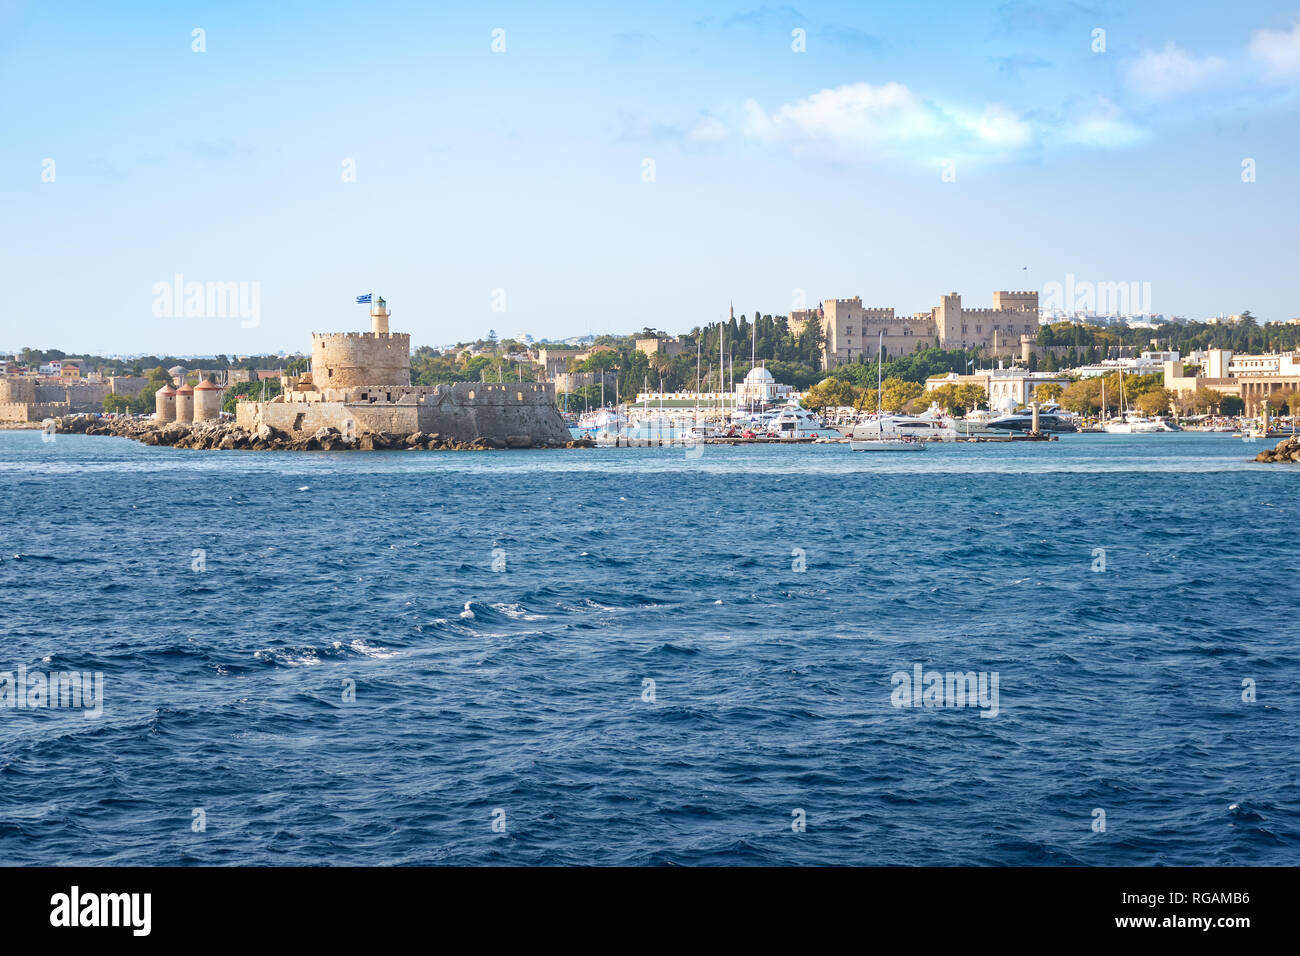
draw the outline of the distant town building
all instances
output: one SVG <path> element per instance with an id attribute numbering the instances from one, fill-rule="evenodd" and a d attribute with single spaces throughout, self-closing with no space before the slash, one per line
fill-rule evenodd
<path id="1" fill-rule="evenodd" d="M 1122 371 L 1127 374 L 1136 374 L 1143 375 L 1161 373 L 1166 363 L 1179 361 L 1179 351 L 1144 351 L 1138 356 L 1107 359 L 1095 364 L 1081 366 L 1071 371 L 1081 378 L 1092 378 L 1111 374 L 1117 371 Z"/>
<path id="2" fill-rule="evenodd" d="M 1259 415 L 1266 401 L 1276 392 L 1284 390 L 1300 391 L 1300 351 L 1262 354 L 1237 353 L 1229 349 L 1208 349 L 1203 352 L 1193 374 L 1189 375 L 1183 363 L 1175 361 L 1163 363 L 1164 387 L 1184 396 L 1205 388 L 1243 399 L 1247 415 Z"/>
<path id="3" fill-rule="evenodd" d="M 661 355 L 670 359 L 684 353 L 687 346 L 679 337 L 658 337 L 652 338 L 636 339 L 635 348 L 650 357 Z"/>
<path id="4" fill-rule="evenodd" d="M 536 362 L 539 370 L 539 379 L 543 381 L 553 381 L 555 376 L 567 370 L 567 364 L 570 359 L 576 359 L 583 351 L 576 348 L 556 348 L 542 347 L 537 350 L 537 358 Z"/>

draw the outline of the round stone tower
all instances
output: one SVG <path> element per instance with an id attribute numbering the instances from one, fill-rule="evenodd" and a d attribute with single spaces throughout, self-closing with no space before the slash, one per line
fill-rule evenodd
<path id="1" fill-rule="evenodd" d="M 312 382 L 316 390 L 341 389 L 372 385 L 410 385 L 410 334 L 389 332 L 389 313 L 382 297 L 371 310 L 372 328 L 371 332 L 331 333 L 313 333 L 312 338 L 312 355 L 311 366 Z"/>
<path id="2" fill-rule="evenodd" d="M 174 421 L 176 417 L 176 391 L 169 382 L 155 392 L 155 421 Z"/>
<path id="3" fill-rule="evenodd" d="M 204 379 L 194 388 L 193 399 L 193 421 L 206 421 L 218 419 L 221 411 L 221 389 L 211 381 Z"/>
<path id="4" fill-rule="evenodd" d="M 194 389 L 187 382 L 177 390 L 175 396 L 175 421 L 180 422 L 192 422 L 194 409 Z"/>

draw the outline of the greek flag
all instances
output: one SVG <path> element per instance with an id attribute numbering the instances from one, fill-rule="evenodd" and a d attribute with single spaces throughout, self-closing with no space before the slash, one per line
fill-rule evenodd
<path id="1" fill-rule="evenodd" d="M 367 293 L 367 294 L 356 296 L 356 304 L 361 304 L 370 303 L 372 300 L 372 293 Z"/>

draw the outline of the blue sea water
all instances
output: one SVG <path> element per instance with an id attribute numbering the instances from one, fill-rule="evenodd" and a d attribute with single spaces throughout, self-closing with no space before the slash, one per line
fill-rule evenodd
<path id="1" fill-rule="evenodd" d="M 1055 443 L 934 446 L 921 455 L 853 455 L 845 446 L 664 448 L 472 453 L 259 453 L 182 451 L 99 437 L 0 432 L 0 592 L 5 636 L 0 671 L 100 671 L 105 676 L 102 717 L 67 709 L 0 708 L 0 861 L 18 864 L 1300 864 L 1300 651 L 1296 643 L 1299 468 L 1249 462 L 1260 448 L 1223 435 L 1067 436 Z M 997 672 L 998 707 L 895 707 L 895 673 Z"/>

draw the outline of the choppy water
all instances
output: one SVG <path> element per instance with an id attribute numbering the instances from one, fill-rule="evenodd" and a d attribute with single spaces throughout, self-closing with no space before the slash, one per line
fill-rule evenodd
<path id="1" fill-rule="evenodd" d="M 1183 864 L 1300 862 L 1300 653 L 1296 641 L 1299 469 L 1249 463 L 1258 448 L 1221 435 L 1067 436 L 1057 443 L 937 446 L 920 455 L 853 455 L 844 446 L 709 447 L 695 460 L 678 448 L 496 453 L 276 454 L 176 451 L 115 439 L 0 432 L 0 605 L 6 639 L 0 669 L 103 671 L 103 717 L 56 709 L 0 709 L 0 854 L 7 863 L 281 864 L 500 863 Z M 998 708 L 895 708 L 891 674 L 923 669 L 999 674 Z"/>

